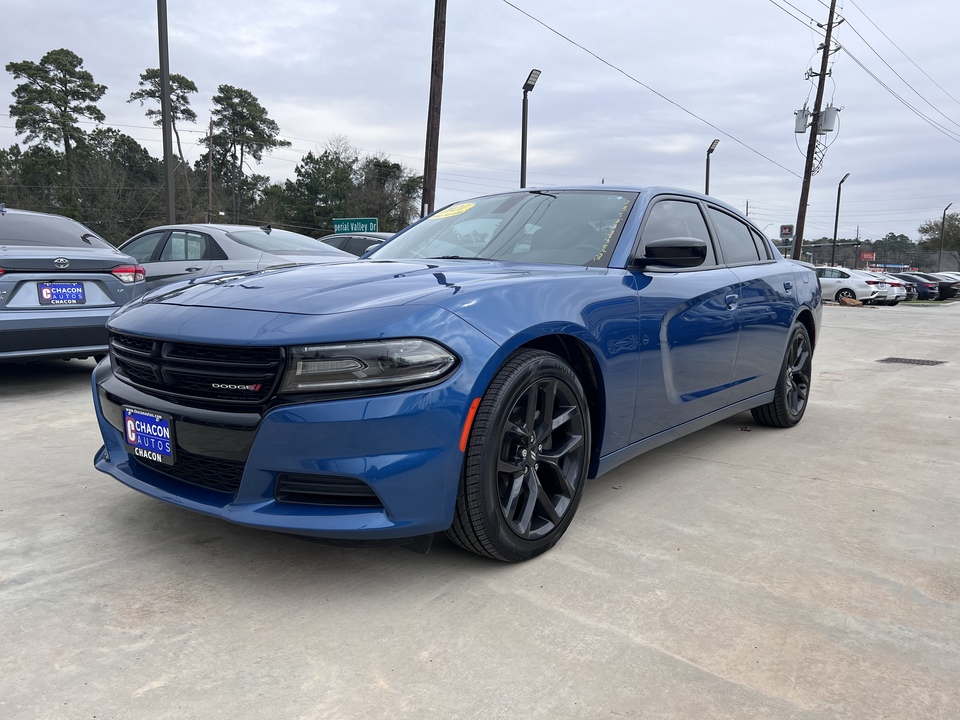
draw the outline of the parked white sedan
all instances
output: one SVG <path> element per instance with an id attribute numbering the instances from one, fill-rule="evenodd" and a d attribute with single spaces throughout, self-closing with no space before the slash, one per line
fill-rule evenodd
<path id="1" fill-rule="evenodd" d="M 855 299 L 865 303 L 887 302 L 888 298 L 888 282 L 884 279 L 875 277 L 873 273 L 842 267 L 818 267 L 814 269 L 819 278 L 824 298 L 833 299 L 839 302 L 842 298 Z"/>
<path id="2" fill-rule="evenodd" d="M 877 301 L 876 304 L 883 304 L 891 306 L 895 306 L 900 302 L 906 300 L 908 295 L 905 281 L 884 273 L 869 272 L 874 276 L 888 284 L 886 301 Z"/>

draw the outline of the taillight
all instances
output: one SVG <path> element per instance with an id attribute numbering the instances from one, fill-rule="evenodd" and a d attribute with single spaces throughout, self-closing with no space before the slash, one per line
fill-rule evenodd
<path id="1" fill-rule="evenodd" d="M 876 285 L 881 284 L 881 282 L 876 280 L 865 280 L 866 284 L 871 285 Z"/>
<path id="2" fill-rule="evenodd" d="M 122 266 L 115 268 L 111 271 L 114 276 L 118 278 L 121 282 L 130 283 L 141 281 L 145 278 L 145 269 L 140 265 L 134 266 Z"/>

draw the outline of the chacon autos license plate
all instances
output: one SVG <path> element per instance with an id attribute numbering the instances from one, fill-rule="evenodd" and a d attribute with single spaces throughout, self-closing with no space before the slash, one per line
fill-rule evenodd
<path id="1" fill-rule="evenodd" d="M 40 305 L 76 305 L 85 304 L 85 290 L 82 282 L 38 282 L 37 286 Z"/>
<path id="2" fill-rule="evenodd" d="M 172 466 L 175 460 L 174 454 L 173 419 L 168 415 L 125 406 L 123 412 L 124 439 L 128 450 L 137 457 Z"/>

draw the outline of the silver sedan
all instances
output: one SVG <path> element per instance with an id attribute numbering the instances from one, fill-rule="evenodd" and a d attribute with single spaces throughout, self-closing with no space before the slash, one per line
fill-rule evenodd
<path id="1" fill-rule="evenodd" d="M 121 245 L 120 250 L 136 259 L 145 269 L 148 290 L 178 280 L 195 278 L 214 274 L 260 270 L 281 265 L 324 263 L 356 259 L 353 255 L 330 246 L 310 237 L 289 231 L 273 228 L 268 225 L 257 226 L 220 224 L 181 224 L 156 227 L 138 234 Z"/>

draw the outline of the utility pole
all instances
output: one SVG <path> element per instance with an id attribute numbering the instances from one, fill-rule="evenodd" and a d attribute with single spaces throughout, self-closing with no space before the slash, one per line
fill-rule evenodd
<path id="1" fill-rule="evenodd" d="M 158 0 L 159 67 L 160 75 L 161 111 L 163 151 L 163 164 L 165 171 L 165 193 L 167 216 L 167 221 L 170 225 L 176 222 L 175 201 L 174 167 L 172 161 L 173 151 L 171 125 L 172 120 L 171 93 L 169 67 L 167 19 L 166 0 Z"/>
<path id="2" fill-rule="evenodd" d="M 831 53 L 831 42 L 835 16 L 836 0 L 831 0 L 822 54 L 821 64 L 812 116 L 807 152 L 793 246 L 792 259 L 800 260 L 804 230 L 806 211 L 809 198 L 811 180 L 817 141 L 821 120 L 821 109 L 825 88 L 825 82 L 827 75 L 829 57 Z"/>
<path id="3" fill-rule="evenodd" d="M 423 191 L 422 195 L 421 218 L 433 212 L 436 192 L 436 185 L 443 74 L 446 12 L 447 0 L 435 0 L 433 36 L 433 46 L 427 124 Z"/>
<path id="4" fill-rule="evenodd" d="M 206 215 L 206 223 L 210 224 L 212 217 L 212 145 L 213 123 L 212 116 L 209 123 L 208 139 L 207 178 L 208 201 Z"/>
<path id="5" fill-rule="evenodd" d="M 860 228 L 857 224 L 855 245 L 854 246 L 854 259 L 853 268 L 856 269 L 858 268 L 861 243 L 860 238 Z"/>

